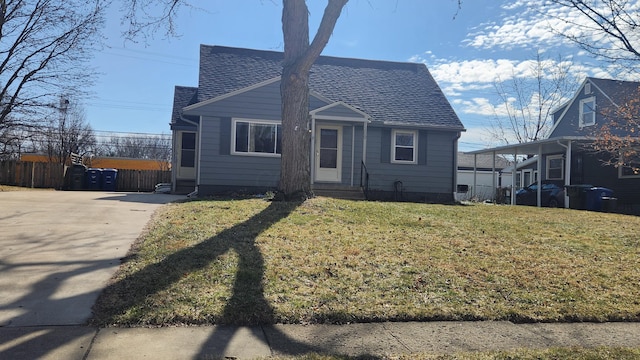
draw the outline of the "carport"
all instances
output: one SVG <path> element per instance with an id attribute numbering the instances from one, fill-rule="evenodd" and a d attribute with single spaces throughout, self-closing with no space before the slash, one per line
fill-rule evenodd
<path id="1" fill-rule="evenodd" d="M 572 149 L 576 144 L 590 142 L 593 138 L 582 136 L 562 136 L 537 141 L 508 145 L 492 148 L 467 152 L 466 154 L 474 155 L 474 189 L 476 188 L 477 162 L 477 155 L 484 154 L 491 154 L 493 158 L 493 170 L 495 173 L 495 159 L 497 155 L 501 155 L 512 156 L 514 160 L 513 169 L 511 180 L 511 197 L 510 201 L 511 205 L 516 205 L 516 175 L 518 163 L 518 156 L 529 155 L 535 155 L 537 160 L 538 177 L 537 182 L 541 183 L 545 174 L 541 169 L 543 169 L 542 159 L 546 155 L 563 153 L 564 166 L 564 181 L 565 185 L 571 185 L 571 163 Z M 541 192 L 542 186 L 538 186 L 537 191 L 537 206 L 541 207 Z M 569 208 L 569 197 L 565 191 L 565 199 L 564 204 L 565 208 Z M 493 179 L 494 199 L 497 186 L 495 175 Z"/>

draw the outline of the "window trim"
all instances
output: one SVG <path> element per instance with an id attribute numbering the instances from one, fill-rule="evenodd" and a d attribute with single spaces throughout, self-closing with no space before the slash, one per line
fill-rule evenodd
<path id="1" fill-rule="evenodd" d="M 630 166 L 627 166 L 621 165 L 619 166 L 618 167 L 618 178 L 621 179 L 627 179 L 640 178 L 640 172 L 639 174 L 629 175 L 624 175 L 623 172 L 624 168 L 630 168 Z M 625 159 L 624 158 L 621 150 L 620 155 L 620 159 L 624 162 Z M 640 164 L 636 163 L 636 164 L 640 165 Z"/>
<path id="2" fill-rule="evenodd" d="M 596 101 L 594 96 L 590 96 L 592 97 L 581 99 L 579 103 L 579 127 L 581 128 L 595 125 L 596 123 Z M 586 102 L 593 102 L 593 105 L 591 113 L 593 113 L 593 122 L 591 123 L 585 123 L 584 120 L 584 116 L 585 114 L 583 110 Z"/>
<path id="3" fill-rule="evenodd" d="M 398 164 L 418 164 L 418 142 L 419 134 L 417 130 L 393 129 L 391 137 L 392 137 L 391 142 L 391 163 Z M 413 137 L 413 146 L 411 147 L 413 150 L 413 161 L 400 160 L 396 160 L 396 133 L 402 133 L 411 134 Z M 408 146 L 404 146 L 400 145 L 400 147 L 409 148 Z"/>
<path id="4" fill-rule="evenodd" d="M 551 155 L 546 157 L 546 175 L 545 179 L 548 180 L 564 180 L 565 167 L 565 163 L 563 155 Z M 559 178 L 554 178 L 550 177 L 549 173 L 550 169 L 550 164 L 551 160 L 557 160 L 555 159 L 560 159 L 561 161 L 560 176 Z"/>
<path id="5" fill-rule="evenodd" d="M 276 144 L 278 139 L 277 130 L 277 126 L 280 125 L 280 129 L 282 126 L 281 121 L 275 120 L 250 119 L 246 118 L 232 118 L 231 125 L 231 130 L 230 153 L 231 155 L 248 156 L 267 157 L 271 157 L 280 158 L 282 154 L 276 153 L 272 153 L 254 152 L 248 151 L 246 152 L 236 151 L 236 123 L 241 122 L 252 124 L 257 124 L 276 125 Z"/>

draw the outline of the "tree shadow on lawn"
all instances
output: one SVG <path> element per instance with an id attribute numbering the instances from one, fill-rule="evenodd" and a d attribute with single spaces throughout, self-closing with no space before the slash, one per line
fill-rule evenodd
<path id="1" fill-rule="evenodd" d="M 184 275 L 204 268 L 228 251 L 234 250 L 238 256 L 238 267 L 230 298 L 227 302 L 221 315 L 213 321 L 206 319 L 205 324 L 213 322 L 217 325 L 240 325 L 245 326 L 268 325 L 275 323 L 274 310 L 266 299 L 262 282 L 265 269 L 264 257 L 255 243 L 258 235 L 293 212 L 303 202 L 283 202 L 277 201 L 270 204 L 267 208 L 243 222 L 221 232 L 215 236 L 192 247 L 175 252 L 158 263 L 150 265 L 123 279 L 108 285 L 100 296 L 94 307 L 94 316 L 90 322 L 94 325 L 103 326 L 115 323 L 116 317 L 133 307 L 144 303 L 146 298 L 168 288 L 182 279 Z M 277 345 L 269 342 L 273 350 L 283 354 L 300 354 L 312 352 L 322 352 L 322 349 L 307 343 L 302 343 L 271 327 L 263 328 L 259 330 L 265 335 L 279 340 Z M 218 351 L 222 348 L 228 349 L 233 334 L 229 335 L 230 327 L 217 327 L 201 350 L 201 356 L 211 356 L 207 353 L 215 342 Z"/>
<path id="2" fill-rule="evenodd" d="M 300 202 L 272 202 L 267 208 L 243 222 L 225 230 L 214 236 L 192 247 L 186 248 L 173 253 L 157 263 L 149 265 L 133 274 L 108 285 L 104 290 L 94 306 L 94 316 L 90 322 L 97 325 L 108 325 L 117 322 L 115 317 L 125 313 L 129 309 L 144 303 L 148 297 L 166 289 L 178 282 L 187 274 L 203 269 L 228 251 L 235 250 L 238 256 L 238 268 L 232 290 L 232 296 L 228 301 L 220 318 L 215 319 L 216 324 L 233 325 L 253 325 L 274 323 L 273 310 L 265 299 L 262 281 L 264 270 L 264 258 L 254 242 L 258 235 L 280 220 L 285 218 L 301 204 Z"/>

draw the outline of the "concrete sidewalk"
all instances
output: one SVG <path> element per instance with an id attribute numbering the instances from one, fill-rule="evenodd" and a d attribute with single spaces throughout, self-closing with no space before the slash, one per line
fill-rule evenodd
<path id="1" fill-rule="evenodd" d="M 357 355 L 368 355 L 375 358 L 382 358 L 386 355 L 394 355 L 418 353 L 447 354 L 463 351 L 479 351 L 576 346 L 585 347 L 605 346 L 626 347 L 640 347 L 640 323 L 611 323 L 539 324 L 515 324 L 508 322 L 410 322 L 406 323 L 381 323 L 342 325 L 278 325 L 259 327 L 225 327 L 221 326 L 156 328 L 96 328 L 76 326 L 40 327 L 10 327 L 0 328 L 0 359 L 138 359 L 149 358 L 157 360 L 168 359 L 209 359 L 224 358 L 253 359 L 279 355 L 298 355 L 313 352 L 326 354 Z"/>

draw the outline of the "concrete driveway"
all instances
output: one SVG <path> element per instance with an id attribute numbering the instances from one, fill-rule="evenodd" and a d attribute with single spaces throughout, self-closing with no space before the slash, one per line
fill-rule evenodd
<path id="1" fill-rule="evenodd" d="M 156 209 L 161 205 L 185 197 L 160 194 L 133 193 L 37 191 L 0 192 L 0 327 L 9 327 L 84 324 L 91 315 L 91 308 L 100 292 L 117 268 L 133 242 L 140 234 Z"/>

